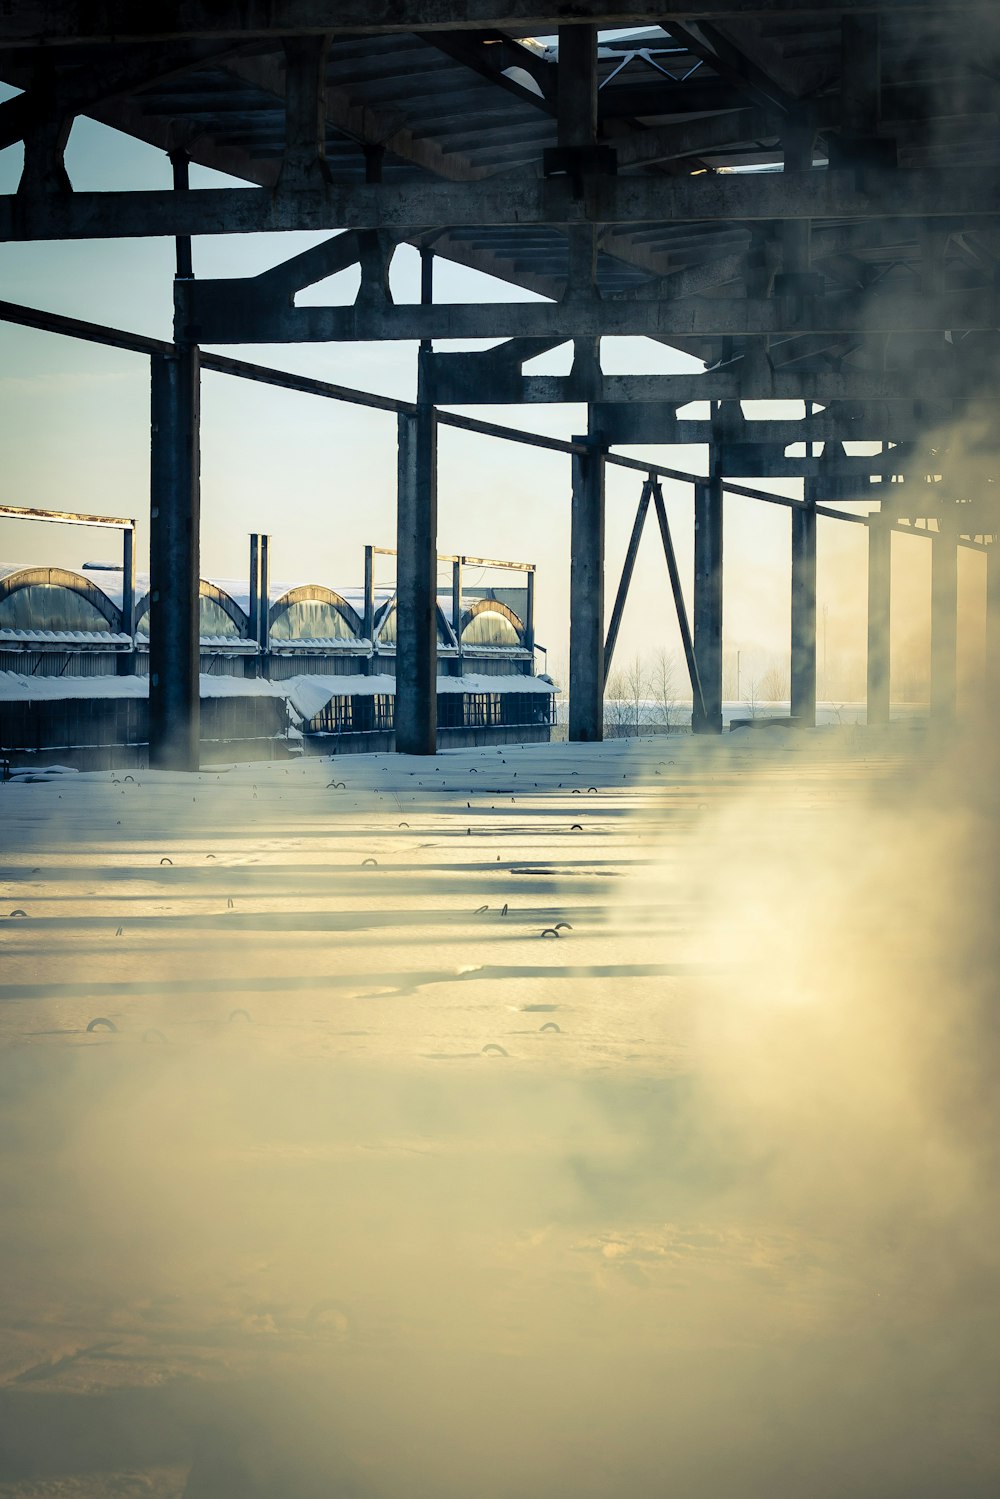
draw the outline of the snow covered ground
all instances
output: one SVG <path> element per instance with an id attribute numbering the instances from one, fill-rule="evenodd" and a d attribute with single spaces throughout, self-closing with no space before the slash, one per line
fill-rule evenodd
<path id="1" fill-rule="evenodd" d="M 386 754 L 170 774 L 56 774 L 44 783 L 0 785 L 0 1184 L 5 1208 L 0 1263 L 0 1495 L 314 1499 L 320 1496 L 749 1499 L 994 1495 L 1000 1473 L 995 1417 L 997 1238 L 987 1148 L 995 1059 L 979 1038 L 970 964 L 991 907 L 972 883 L 961 816 L 914 831 L 915 787 L 942 770 L 913 728 L 880 735 L 857 728 L 455 751 L 425 761 Z"/>

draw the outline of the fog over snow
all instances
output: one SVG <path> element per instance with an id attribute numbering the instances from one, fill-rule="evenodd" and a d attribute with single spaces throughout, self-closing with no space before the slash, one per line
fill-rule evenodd
<path id="1" fill-rule="evenodd" d="M 300 761 L 181 774 L 88 773 L 0 785 L 0 1039 L 3 1224 L 0 1246 L 0 1494 L 313 1499 L 329 1496 L 682 1496 L 692 1499 L 983 1497 L 997 1493 L 996 815 L 991 739 L 939 742 L 904 724 L 891 732 L 740 730 L 714 742 L 673 735 L 638 741 Z"/>

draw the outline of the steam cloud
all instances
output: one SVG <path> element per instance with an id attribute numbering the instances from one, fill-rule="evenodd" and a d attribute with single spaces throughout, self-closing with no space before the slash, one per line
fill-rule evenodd
<path id="1" fill-rule="evenodd" d="M 53 1036 L 4 1050 L 2 1312 L 9 1334 L 2 1412 L 1 1491 L 23 1496 L 82 1472 L 80 1493 L 131 1492 L 123 1475 L 145 1473 L 146 1492 L 200 1496 L 634 1496 L 982 1496 L 996 1492 L 997 1252 L 996 790 L 987 724 L 920 758 L 912 729 L 884 740 L 854 730 L 820 736 L 830 752 L 778 734 L 670 750 L 674 768 L 657 779 L 662 749 L 606 751 L 626 772 L 633 817 L 612 832 L 619 858 L 654 855 L 553 949 L 577 977 L 386 992 L 380 971 L 441 961 L 454 974 L 479 941 L 472 933 L 298 934 L 282 949 L 288 975 L 366 968 L 358 989 L 232 997 L 232 986 L 277 960 L 218 924 L 148 949 L 151 986 L 120 1033 L 68 1045 Z M 617 957 L 675 961 L 711 961 L 709 977 L 595 979 L 587 968 Z M 558 1005 L 560 1051 L 531 1052 L 542 1016 L 517 1010 L 527 997 Z M 75 934 L 78 966 L 121 977 L 106 942 Z M 80 1034 L 79 1004 L 52 993 L 39 1024 Z M 254 817 L 291 816 L 287 803 L 261 773 Z M 156 849 L 175 805 L 165 797 L 137 848 Z M 440 902 L 433 863 L 424 882 L 408 877 L 415 905 Z M 483 1058 L 481 1036 L 502 1039 L 510 1058 Z M 146 1023 L 168 1035 L 169 1045 L 133 1036 Z M 445 1034 L 456 1060 L 429 1061 Z M 713 801 L 693 814 L 686 789 Z M 212 847 L 226 849 L 216 807 Z M 253 1023 L 227 1018 L 243 1002 Z"/>

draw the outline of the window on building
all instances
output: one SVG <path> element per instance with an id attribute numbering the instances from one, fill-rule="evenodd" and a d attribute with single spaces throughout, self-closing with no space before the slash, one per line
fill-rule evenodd
<path id="1" fill-rule="evenodd" d="M 332 697 L 322 711 L 311 719 L 308 727 L 310 732 L 337 733 L 349 733 L 354 729 L 353 698 L 348 696 Z"/>
<path id="2" fill-rule="evenodd" d="M 373 720 L 372 727 L 376 730 L 390 730 L 394 728 L 394 696 L 387 694 L 376 694 L 373 700 Z"/>
<path id="3" fill-rule="evenodd" d="M 396 609 L 393 604 L 388 612 L 376 626 L 376 632 L 379 644 L 388 645 L 395 645 L 397 640 L 397 626 Z M 442 624 L 440 614 L 436 614 L 436 627 L 437 639 L 439 643 L 450 644 L 449 638 Z"/>
<path id="4" fill-rule="evenodd" d="M 519 633 L 514 625 L 506 615 L 492 610 L 483 610 L 472 617 L 462 631 L 462 644 L 472 646 L 505 646 L 516 647 L 521 644 Z"/>
<path id="5" fill-rule="evenodd" d="M 438 709 L 438 726 L 444 728 L 459 728 L 464 726 L 464 701 L 463 694 L 456 692 L 438 693 L 437 701 Z"/>
<path id="6" fill-rule="evenodd" d="M 241 633 L 240 627 L 215 599 L 201 595 L 199 602 L 199 633 L 202 638 L 213 637 L 240 638 Z M 149 613 L 148 609 L 143 612 L 136 626 L 137 633 L 146 636 L 150 634 Z"/>
<path id="7" fill-rule="evenodd" d="M 91 633 L 110 631 L 113 627 L 90 599 L 72 589 L 54 584 L 36 583 L 15 590 L 0 601 L 0 628 L 25 630 L 76 631 Z"/>
<path id="8" fill-rule="evenodd" d="M 272 641 L 313 639 L 322 640 L 352 640 L 357 638 L 347 620 L 337 607 L 330 602 L 317 599 L 306 599 L 293 602 L 275 618 L 270 631 Z"/>

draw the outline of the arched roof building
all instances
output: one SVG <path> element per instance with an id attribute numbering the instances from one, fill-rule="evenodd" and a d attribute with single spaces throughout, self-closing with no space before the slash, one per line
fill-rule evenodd
<path id="1" fill-rule="evenodd" d="M 230 703 L 207 716 L 234 715 L 236 699 L 283 698 L 292 723 L 307 741 L 325 742 L 330 735 L 349 736 L 352 748 L 386 747 L 394 726 L 397 602 L 393 588 L 375 589 L 368 569 L 368 588 L 335 589 L 319 582 L 273 583 L 261 576 L 256 590 L 240 579 L 202 578 L 199 585 L 199 622 L 202 694 Z M 107 718 L 109 699 L 144 699 L 147 691 L 152 600 L 148 575 L 127 580 L 122 567 L 86 564 L 79 571 L 34 565 L 0 567 L 0 723 L 17 709 L 20 737 L 57 734 L 59 743 L 72 743 L 88 713 L 114 724 L 128 720 L 130 736 L 137 733 L 135 711 L 121 719 Z M 529 591 L 459 585 L 436 604 L 439 722 L 446 736 L 547 736 L 551 715 L 552 683 L 534 675 L 534 647 L 530 626 L 516 608 Z M 46 723 L 60 721 L 60 729 L 30 728 L 32 703 Z M 56 705 L 61 701 L 75 705 L 63 724 Z M 247 706 L 240 721 L 258 721 Z M 9 751 L 10 729 L 0 748 Z"/>

